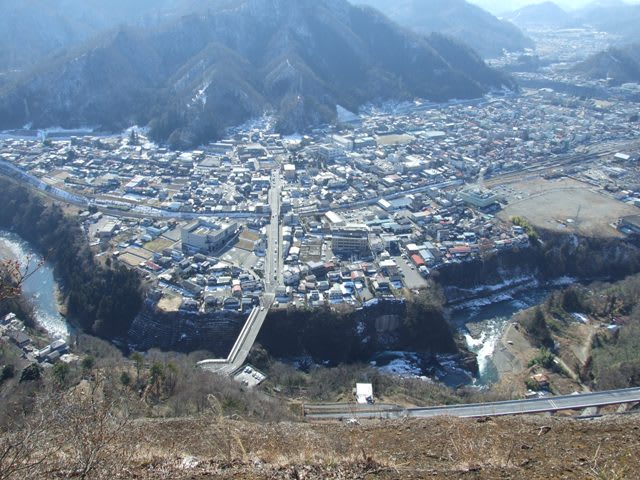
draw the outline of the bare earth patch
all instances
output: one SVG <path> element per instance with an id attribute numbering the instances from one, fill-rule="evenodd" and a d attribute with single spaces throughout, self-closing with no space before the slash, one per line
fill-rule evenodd
<path id="1" fill-rule="evenodd" d="M 497 191 L 507 197 L 509 204 L 498 216 L 503 220 L 507 221 L 513 217 L 518 216 L 526 218 L 534 227 L 558 232 L 577 233 L 590 236 L 609 237 L 622 235 L 612 226 L 621 217 L 639 213 L 637 208 L 623 203 L 596 191 L 592 186 L 567 178 L 558 180 L 550 180 L 539 179 L 513 184 Z"/>

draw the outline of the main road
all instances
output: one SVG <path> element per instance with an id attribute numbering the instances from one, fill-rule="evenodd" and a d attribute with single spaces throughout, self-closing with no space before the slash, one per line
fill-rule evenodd
<path id="1" fill-rule="evenodd" d="M 282 272 L 283 268 L 282 235 L 280 226 L 281 194 L 282 188 L 280 174 L 277 170 L 272 174 L 272 182 L 269 194 L 269 203 L 271 210 L 270 223 L 266 225 L 267 233 L 267 249 L 265 257 L 264 274 L 264 283 L 265 291 L 262 297 L 261 306 L 253 309 L 230 352 L 226 359 L 211 359 L 198 362 L 198 366 L 202 369 L 221 374 L 231 375 L 243 365 L 260 331 L 275 297 L 275 293 L 277 286 L 282 284 L 283 280 Z"/>
<path id="2" fill-rule="evenodd" d="M 305 405 L 305 417 L 314 420 L 323 420 L 361 418 L 391 418 L 414 417 L 423 418 L 441 416 L 451 416 L 463 418 L 485 417 L 542 413 L 566 410 L 582 410 L 587 408 L 640 402 L 640 388 L 629 389 L 560 396 L 553 396 L 533 399 L 474 404 L 468 404 L 406 409 L 384 405 L 380 409 L 377 405 L 355 407 L 351 404 L 335 404 Z"/>
<path id="3" fill-rule="evenodd" d="M 265 261 L 265 287 L 268 292 L 275 292 L 276 287 L 284 282 L 282 273 L 283 267 L 282 236 L 280 222 L 282 182 L 280 176 L 280 172 L 277 170 L 272 173 L 271 187 L 269 191 L 269 204 L 271 211 L 271 220 L 267 227 L 267 233 L 268 243 Z"/>

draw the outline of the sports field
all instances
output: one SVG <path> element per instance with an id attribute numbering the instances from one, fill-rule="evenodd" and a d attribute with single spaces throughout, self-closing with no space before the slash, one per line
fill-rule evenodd
<path id="1" fill-rule="evenodd" d="M 618 201 L 597 191 L 590 185 L 570 179 L 546 180 L 541 178 L 494 188 L 497 193 L 504 196 L 510 203 L 498 216 L 505 221 L 517 215 L 526 218 L 534 227 L 556 231 L 572 232 L 595 236 L 621 236 L 614 226 L 619 218 L 628 215 L 638 214 L 640 210 L 635 207 Z"/>

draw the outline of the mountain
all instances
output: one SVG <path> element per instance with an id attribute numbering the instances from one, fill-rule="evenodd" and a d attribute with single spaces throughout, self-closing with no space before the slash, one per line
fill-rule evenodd
<path id="1" fill-rule="evenodd" d="M 620 36 L 628 42 L 640 39 L 640 33 L 638 26 L 640 23 L 640 5 L 630 5 L 620 1 L 615 0 L 611 1 L 603 1 L 595 2 L 573 13 L 574 23 L 579 26 L 588 25 L 603 31 Z"/>
<path id="2" fill-rule="evenodd" d="M 503 50 L 512 51 L 520 51 L 533 46 L 532 40 L 527 37 L 514 25 L 508 22 L 500 20 L 481 8 L 464 0 L 353 0 L 354 3 L 362 3 L 375 7 L 400 24 L 410 28 L 419 33 L 427 33 L 437 32 L 449 35 L 471 45 L 485 57 L 495 57 L 501 55 Z"/>
<path id="3" fill-rule="evenodd" d="M 629 4 L 619 0 L 599 0 L 590 3 L 579 9 L 567 12 L 553 2 L 547 2 L 528 6 L 507 14 L 504 17 L 524 29 L 534 27 L 561 28 L 579 28 L 588 27 L 619 36 L 626 42 L 632 42 L 640 39 L 640 31 L 637 27 L 640 22 L 640 4 Z"/>
<path id="4" fill-rule="evenodd" d="M 91 39 L 122 26 L 148 27 L 157 26 L 187 14 L 206 11 L 230 4 L 234 0 L 38 0 L 1 0 L 0 5 L 0 87 L 7 77 L 51 59 L 66 54 Z"/>
<path id="5" fill-rule="evenodd" d="M 1 0 L 0 5 L 0 72 L 28 67 L 69 48 L 76 46 L 94 36 L 124 23 L 142 25 L 161 22 L 164 17 L 177 10 L 187 0 L 109 0 L 108 2 L 96 0 Z"/>
<path id="6" fill-rule="evenodd" d="M 67 18 L 64 14 L 51 6 L 39 5 L 37 1 L 7 0 L 0 3 L 0 72 L 21 68 L 41 59 L 48 54 L 87 37 L 88 28 Z"/>
<path id="7" fill-rule="evenodd" d="M 74 53 L 41 66 L 0 91 L 0 128 L 12 128 L 32 122 L 35 127 L 92 125 L 116 130 L 133 123 L 150 124 L 155 139 L 168 140 L 175 145 L 190 145 L 217 137 L 223 129 L 269 110 L 277 113 L 279 131 L 291 132 L 336 119 L 336 104 L 352 110 L 369 101 L 420 97 L 440 101 L 449 99 L 479 97 L 490 88 L 515 87 L 509 78 L 489 68 L 470 48 L 437 34 L 424 38 L 404 30 L 371 8 L 350 6 L 345 0 L 243 0 L 205 14 L 184 16 L 160 28 L 135 29 L 125 28 L 105 36 Z"/>
<path id="8" fill-rule="evenodd" d="M 614 85 L 620 85 L 624 83 L 635 82 L 640 82 L 640 44 L 635 44 L 622 47 L 612 47 L 603 52 L 597 53 L 574 67 L 574 71 L 581 74 L 590 79 L 609 79 L 610 83 Z"/>
<path id="9" fill-rule="evenodd" d="M 523 28 L 539 26 L 558 27 L 562 27 L 570 24 L 572 20 L 570 15 L 558 5 L 550 1 L 529 5 L 509 13 L 505 14 L 504 18 Z"/>

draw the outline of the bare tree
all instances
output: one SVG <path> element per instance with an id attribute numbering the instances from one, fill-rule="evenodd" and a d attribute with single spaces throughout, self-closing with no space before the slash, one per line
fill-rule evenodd
<path id="1" fill-rule="evenodd" d="M 13 428 L 0 436 L 0 480 L 6 480 L 16 478 L 36 478 L 44 473 L 47 469 L 48 460 L 53 457 L 61 447 L 48 441 L 50 431 L 49 414 L 40 408 L 26 418 L 17 419 Z"/>
<path id="2" fill-rule="evenodd" d="M 35 266 L 30 266 L 30 261 L 26 261 L 26 266 L 21 264 L 18 260 L 8 259 L 4 259 L 0 261 L 0 301 L 16 297 L 20 295 L 25 281 L 35 273 L 44 263 L 44 259 L 38 261 Z"/>
<path id="3" fill-rule="evenodd" d="M 103 397 L 103 385 L 99 382 L 85 382 L 62 394 L 49 394 L 39 399 L 34 412 L 14 422 L 12 426 L 0 435 L 0 480 L 61 478 L 78 479 L 110 479 L 122 474 L 135 450 L 131 445 L 130 431 L 131 419 L 126 401 L 121 398 L 107 402 Z"/>

